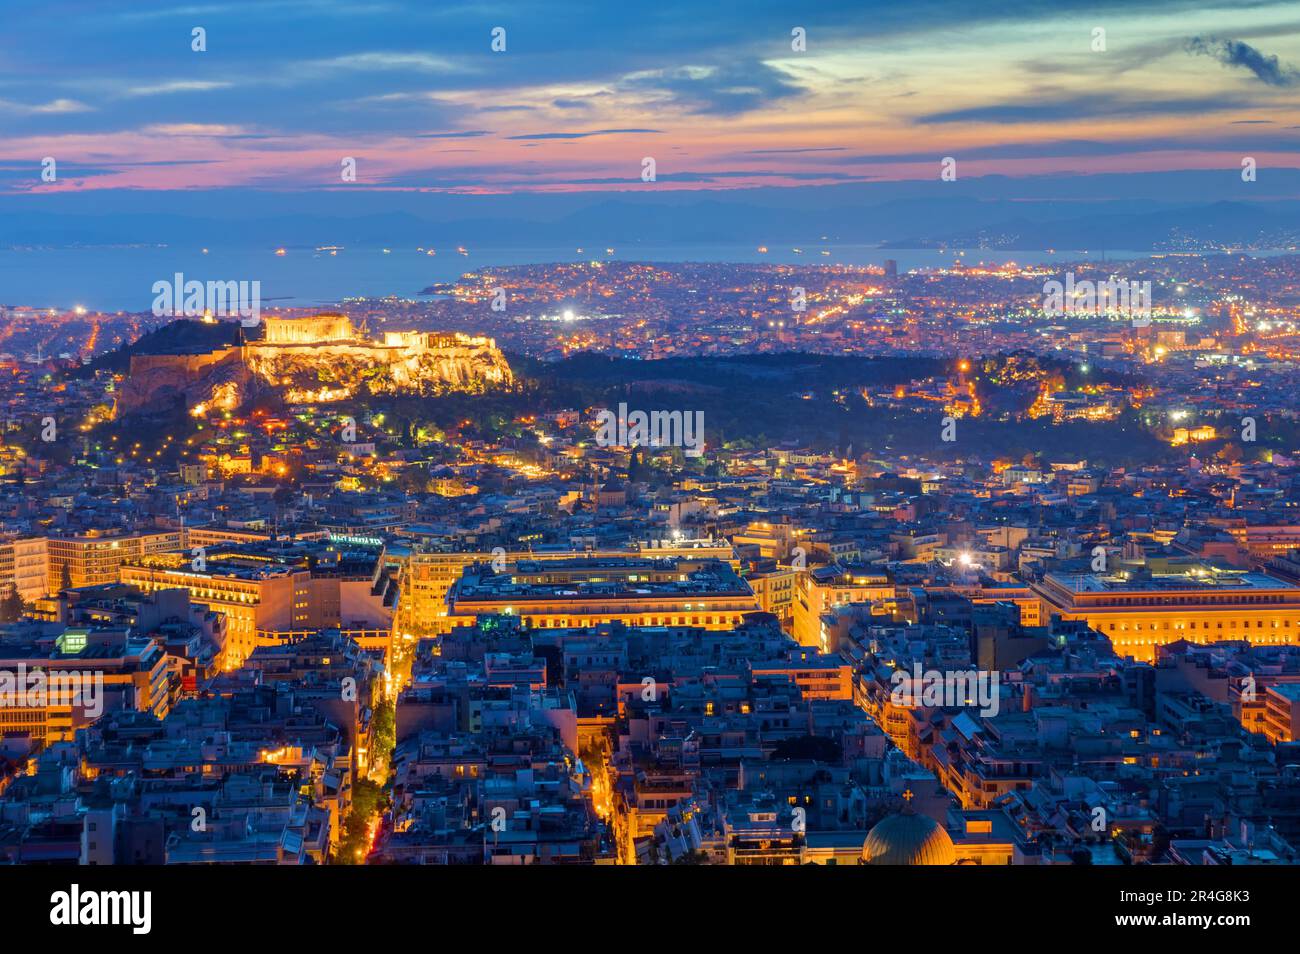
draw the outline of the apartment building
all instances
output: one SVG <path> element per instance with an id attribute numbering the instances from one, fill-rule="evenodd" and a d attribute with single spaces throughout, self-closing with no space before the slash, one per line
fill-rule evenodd
<path id="1" fill-rule="evenodd" d="M 62 589 L 119 582 L 121 566 L 125 563 L 135 563 L 158 554 L 180 550 L 185 543 L 181 530 L 169 530 L 158 532 L 120 534 L 91 531 L 74 536 L 50 537 L 48 543 L 47 591 L 55 594 Z"/>
<path id="2" fill-rule="evenodd" d="M 845 604 L 894 599 L 895 587 L 892 579 L 878 567 L 834 564 L 830 566 L 815 568 L 800 576 L 793 606 L 793 635 L 800 644 L 817 648 L 824 653 L 828 651 L 827 635 L 821 620 L 821 615 L 833 607 Z"/>
<path id="3" fill-rule="evenodd" d="M 49 570 L 47 540 L 43 537 L 11 540 L 0 544 L 0 588 L 10 583 L 19 598 L 25 603 L 30 603 L 47 594 Z"/>
<path id="4" fill-rule="evenodd" d="M 125 629 L 96 630 L 34 623 L 0 641 L 0 735 L 28 735 L 38 750 L 53 742 L 70 741 L 77 732 L 106 713 L 125 709 L 151 713 L 164 719 L 179 694 L 179 680 L 173 678 L 161 641 L 150 637 L 129 635 Z"/>
<path id="5" fill-rule="evenodd" d="M 298 541 L 279 543 L 216 545 L 207 549 L 200 558 L 183 553 L 162 554 L 122 566 L 122 580 L 147 592 L 172 588 L 188 589 L 192 601 L 227 616 L 227 633 L 221 668 L 236 669 L 258 646 L 275 645 L 324 629 L 338 629 L 366 648 L 389 651 L 399 599 L 398 582 L 390 575 L 381 547 Z"/>

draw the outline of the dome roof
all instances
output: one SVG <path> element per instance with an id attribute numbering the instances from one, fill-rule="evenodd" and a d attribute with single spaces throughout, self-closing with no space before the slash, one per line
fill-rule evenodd
<path id="1" fill-rule="evenodd" d="M 870 830 L 862 850 L 863 863 L 875 865 L 951 865 L 956 863 L 956 853 L 952 842 L 946 831 L 930 817 L 913 813 L 896 813 L 884 818 Z"/>

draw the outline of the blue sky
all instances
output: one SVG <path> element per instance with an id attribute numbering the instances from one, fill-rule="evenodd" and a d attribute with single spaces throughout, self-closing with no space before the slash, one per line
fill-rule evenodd
<path id="1" fill-rule="evenodd" d="M 1262 167 L 1300 167 L 1300 9 L 1293 3 L 997 3 L 902 3 L 509 2 L 478 4 L 348 0 L 262 0 L 258 2 L 75 2 L 9 5 L 0 39 L 0 191 L 26 193 L 113 190 L 424 190 L 453 194 L 642 189 L 643 158 L 655 158 L 657 189 L 737 189 L 935 178 L 942 156 L 957 157 L 963 176 L 1031 176 L 1237 168 L 1242 155 L 1254 156 Z M 39 162 L 55 158 L 59 178 L 43 183 Z M 342 158 L 356 158 L 357 180 L 341 182 Z M 505 28 L 506 52 L 491 50 L 493 28 Z M 191 50 L 194 28 L 206 30 L 206 52 Z M 792 50 L 792 29 L 806 32 L 806 50 Z M 1097 29 L 1105 30 L 1105 50 L 1095 49 Z"/>

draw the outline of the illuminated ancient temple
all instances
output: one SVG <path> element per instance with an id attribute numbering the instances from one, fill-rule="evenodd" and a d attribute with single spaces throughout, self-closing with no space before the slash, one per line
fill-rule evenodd
<path id="1" fill-rule="evenodd" d="M 349 317 L 343 314 L 320 314 L 304 318 L 264 317 L 263 321 L 265 328 L 263 340 L 265 344 L 316 344 L 352 341 L 358 336 Z"/>

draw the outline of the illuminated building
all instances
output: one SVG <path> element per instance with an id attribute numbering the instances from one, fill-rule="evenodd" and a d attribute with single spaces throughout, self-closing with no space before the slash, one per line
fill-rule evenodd
<path id="1" fill-rule="evenodd" d="M 1273 743 L 1295 742 L 1300 735 L 1300 683 L 1285 683 L 1267 686 L 1264 696 L 1264 716 L 1262 726 L 1263 733 Z"/>
<path id="2" fill-rule="evenodd" d="M 168 588 L 187 588 L 194 603 L 224 614 L 228 622 L 222 669 L 238 667 L 259 646 L 279 644 L 326 629 L 339 629 L 364 648 L 389 650 L 398 602 L 398 587 L 384 563 L 382 548 L 300 542 L 288 544 L 234 544 L 211 547 L 198 558 L 186 553 L 170 553 L 122 566 L 122 580 L 148 592 Z"/>
<path id="3" fill-rule="evenodd" d="M 828 652 L 828 636 L 820 618 L 823 613 L 837 605 L 893 599 L 895 592 L 893 581 L 877 567 L 849 566 L 837 565 L 815 568 L 800 577 L 793 607 L 793 635 L 800 644 L 817 648 L 823 652 Z"/>
<path id="4" fill-rule="evenodd" d="M 745 578 L 751 587 L 763 612 L 772 613 L 785 623 L 793 618 L 794 595 L 799 572 L 790 567 L 782 566 L 773 567 L 755 570 L 746 574 Z"/>
<path id="5" fill-rule="evenodd" d="M 333 630 L 326 630 L 285 644 L 258 646 L 244 663 L 246 669 L 259 672 L 261 683 L 285 683 L 293 687 L 296 697 L 340 729 L 347 744 L 355 754 L 354 770 L 363 777 L 372 765 L 373 727 L 372 711 L 379 703 L 382 686 L 369 656 L 360 650 L 354 641 Z M 350 679 L 352 691 L 343 691 Z"/>
<path id="6" fill-rule="evenodd" d="M 268 539 L 268 533 L 214 528 L 195 527 L 160 532 L 114 535 L 92 531 L 76 536 L 14 541 L 15 573 L 26 581 L 25 588 L 29 592 L 35 593 L 37 565 L 42 573 L 41 593 L 29 598 L 33 599 L 65 589 L 120 582 L 120 566 L 127 563 L 136 563 L 155 555 L 234 541 L 258 542 Z M 0 548 L 0 581 L 3 581 L 4 550 Z"/>
<path id="7" fill-rule="evenodd" d="M 582 558 L 552 561 L 519 561 L 512 572 L 495 572 L 488 563 L 467 567 L 447 597 L 449 615 L 461 623 L 470 617 L 501 613 L 520 616 L 535 628 L 584 627 L 617 620 L 631 626 L 692 626 L 715 630 L 739 626 L 745 614 L 759 610 L 752 589 L 727 563 L 714 559 L 662 558 Z"/>
<path id="8" fill-rule="evenodd" d="M 182 533 L 178 530 L 155 533 L 108 535 L 92 531 L 72 537 L 52 537 L 48 539 L 48 592 L 57 593 L 60 589 L 119 582 L 121 565 L 158 554 L 180 549 L 183 545 Z"/>
<path id="9" fill-rule="evenodd" d="M 344 314 L 322 314 L 305 318 L 263 317 L 265 331 L 263 340 L 268 344 L 315 344 L 336 341 L 351 341 L 356 335 L 351 320 Z"/>
<path id="10" fill-rule="evenodd" d="M 0 545 L 0 586 L 11 582 L 15 592 L 25 603 L 29 603 L 45 595 L 48 589 L 48 546 L 45 538 L 15 539 Z"/>
<path id="11" fill-rule="evenodd" d="M 1216 429 L 1211 425 L 1204 425 L 1199 427 L 1191 428 L 1180 427 L 1176 428 L 1170 442 L 1174 447 L 1193 442 L 1214 441 L 1217 437 Z"/>
<path id="12" fill-rule="evenodd" d="M 1234 538 L 1235 542 L 1255 558 L 1277 557 L 1277 562 L 1270 566 L 1286 577 L 1300 579 L 1300 561 L 1291 556 L 1293 551 L 1300 556 L 1300 526 L 1230 526 L 1225 528 L 1227 533 Z"/>
<path id="13" fill-rule="evenodd" d="M 726 860 L 727 865 L 796 865 L 801 863 L 802 832 L 796 829 L 793 815 L 788 807 L 779 805 L 772 796 L 763 796 L 728 813 L 725 818 Z"/>
<path id="14" fill-rule="evenodd" d="M 169 669 L 180 681 L 182 691 L 193 691 L 201 681 L 215 674 L 225 641 L 226 619 L 223 615 L 191 604 L 188 592 L 183 589 L 161 590 L 147 595 L 131 585 L 119 583 L 65 590 L 54 597 L 40 601 L 32 616 L 71 627 L 88 627 L 93 630 L 113 630 L 157 638 L 166 652 Z"/>
<path id="15" fill-rule="evenodd" d="M 750 669 L 753 676 L 780 675 L 788 677 L 800 691 L 804 699 L 839 700 L 853 701 L 854 695 L 852 667 L 838 656 L 816 653 L 806 649 L 801 652 L 791 653 L 789 660 L 776 662 L 764 661 L 754 661 Z"/>
<path id="16" fill-rule="evenodd" d="M 226 543 L 258 543 L 268 541 L 271 536 L 270 531 L 258 530 L 235 530 L 217 527 L 188 527 L 184 529 L 184 549 L 191 550 L 196 547 L 206 547 Z M 309 539 L 324 538 L 326 534 L 325 530 L 314 533 L 297 533 L 297 539 Z"/>
<path id="17" fill-rule="evenodd" d="M 165 718 L 175 700 L 180 680 L 172 681 L 168 658 L 159 642 L 151 637 L 130 636 L 122 629 L 96 631 L 83 628 L 66 628 L 57 636 L 9 639 L 0 648 L 0 693 L 14 692 L 12 699 L 0 694 L 0 736 L 29 735 L 39 749 L 55 741 L 70 741 L 78 730 L 94 722 L 102 713 L 129 708 Z M 34 692 L 33 672 L 41 671 L 40 691 Z"/>
<path id="18" fill-rule="evenodd" d="M 1148 568 L 1138 573 L 1092 574 L 1049 573 L 1032 588 L 1044 602 L 1047 613 L 1068 620 L 1083 620 L 1110 639 L 1117 654 L 1148 662 L 1155 660 L 1155 647 L 1182 639 L 1197 644 L 1239 639 L 1262 645 L 1296 644 L 1300 631 L 1300 588 L 1264 573 L 1248 573 L 1199 564 L 1180 572 L 1156 572 Z"/>
<path id="19" fill-rule="evenodd" d="M 731 539 L 734 546 L 739 547 L 748 545 L 757 547 L 761 557 L 780 560 L 788 560 L 797 541 L 797 530 L 792 524 L 755 522 L 734 534 Z"/>
<path id="20" fill-rule="evenodd" d="M 447 594 L 466 568 L 476 563 L 492 561 L 503 570 L 513 567 L 521 561 L 545 562 L 583 557 L 594 559 L 638 558 L 648 556 L 709 558 L 730 561 L 736 566 L 731 546 L 723 542 L 689 540 L 680 542 L 587 551 L 566 549 L 526 551 L 463 551 L 445 552 L 397 543 L 388 546 L 386 556 L 401 567 L 403 613 L 400 626 L 421 634 L 449 631 L 454 622 L 448 619 Z"/>

